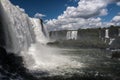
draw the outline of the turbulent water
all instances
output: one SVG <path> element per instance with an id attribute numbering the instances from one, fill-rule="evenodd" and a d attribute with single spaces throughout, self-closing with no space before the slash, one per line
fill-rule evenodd
<path id="1" fill-rule="evenodd" d="M 116 78 L 116 77 L 120 76 L 120 64 L 118 59 L 112 60 L 110 59 L 110 55 L 111 55 L 109 51 L 97 49 L 61 49 L 48 46 L 45 44 L 49 41 L 48 38 L 46 38 L 45 34 L 47 33 L 46 30 L 44 30 L 42 25 L 40 24 L 42 23 L 40 19 L 32 18 L 31 18 L 26 14 L 25 14 L 24 10 L 20 8 L 17 6 L 12 5 L 9 1 L 10 0 L 1 0 L 0 5 L 0 14 L 2 15 L 3 21 L 2 21 L 4 25 L 0 29 L 2 29 L 4 33 L 5 38 L 3 40 L 5 41 L 5 45 L 4 46 L 7 50 L 8 52 L 12 52 L 22 56 L 24 61 L 24 64 L 27 69 L 29 69 L 30 73 L 39 78 L 44 77 L 60 76 L 67 77 L 74 76 L 74 74 L 81 75 L 85 75 L 84 77 L 91 75 L 94 76 L 99 76 L 99 75 L 103 77 L 104 76 L 112 78 Z M 67 39 L 77 39 L 77 31 L 69 31 L 67 34 Z M 106 31 L 106 36 L 108 39 L 108 31 Z"/>
<path id="2" fill-rule="evenodd" d="M 35 70 L 36 71 L 45 72 L 50 74 L 51 75 L 61 75 L 64 70 L 68 68 L 72 68 L 73 66 L 73 68 L 77 67 L 81 67 L 81 63 L 78 62 L 70 59 L 72 58 L 70 56 L 66 56 L 60 53 L 61 51 L 57 48 L 51 48 L 44 45 L 41 46 L 40 44 L 35 44 L 37 45 L 33 45 L 30 49 L 28 53 L 29 54 L 33 57 L 34 61 L 34 65 L 28 66 L 29 69 L 33 71 Z M 27 63 L 29 62 L 28 60 Z M 40 48 L 42 49 L 39 49 Z"/>
<path id="3" fill-rule="evenodd" d="M 63 78 L 73 76 L 73 78 L 76 73 L 79 76 L 84 76 L 84 78 L 88 77 L 89 78 L 93 77 L 97 77 L 99 76 L 108 78 L 112 79 L 117 78 L 120 76 L 120 66 L 119 59 L 111 59 L 111 53 L 109 51 L 98 49 L 67 49 L 51 48 L 45 49 L 48 50 L 46 51 L 43 49 L 43 51 L 39 50 L 35 51 L 41 46 L 39 45 L 34 45 L 34 49 L 32 46 L 32 48 L 29 54 L 30 54 L 34 57 L 35 57 L 36 64 L 35 64 L 30 67 L 29 65 L 29 69 L 30 69 L 32 74 L 37 77 L 39 78 L 43 77 L 47 77 L 62 76 Z M 51 53 L 47 52 L 50 50 Z M 34 52 L 36 53 L 35 55 L 33 54 Z M 51 51 L 52 49 L 53 51 L 53 52 Z M 104 78 L 102 79 L 104 80 Z"/>
<path id="4" fill-rule="evenodd" d="M 105 52 L 100 50 L 90 49 L 85 49 L 75 50 L 77 49 L 73 50 L 75 49 L 72 50 L 68 49 L 70 50 L 61 50 L 61 52 L 63 51 L 63 55 L 68 57 L 68 55 L 71 59 L 71 62 L 67 63 L 67 64 L 60 67 L 55 71 L 51 71 L 51 73 L 55 73 L 56 75 L 63 75 L 63 77 L 64 77 L 68 76 L 66 77 L 73 76 L 75 74 L 80 75 L 78 76 L 84 75 L 84 77 L 90 77 L 90 79 L 92 74 L 92 77 L 99 76 L 110 78 L 109 77 L 112 79 L 114 79 L 120 76 L 119 73 L 120 75 L 120 65 L 119 60 L 112 60 L 110 59 L 110 55 L 109 53 L 105 51 Z M 59 74 L 58 73 L 59 71 Z M 40 78 L 40 75 L 39 76 Z"/>
<path id="5" fill-rule="evenodd" d="M 5 34 L 4 37 L 5 37 L 4 39 L 5 43 L 4 47 L 6 48 L 8 52 L 20 53 L 23 50 L 27 50 L 29 47 L 31 43 L 35 42 L 35 36 L 34 34 L 32 25 L 30 19 L 27 14 L 24 14 L 26 13 L 22 10 L 24 9 L 22 9 L 17 6 L 12 5 L 9 1 L 10 0 L 1 0 L 0 3 L 0 8 L 1 6 L 0 13 L 1 17 L 2 15 L 2 21 L 1 19 L 3 26 L 0 27 L 3 28 L 3 33 L 0 33 L 2 34 L 0 35 Z"/>
<path id="6" fill-rule="evenodd" d="M 51 74 L 59 74 L 59 70 L 61 74 L 61 72 L 62 70 L 71 66 L 72 67 L 76 67 L 76 65 L 81 66 L 81 64 L 79 64 L 75 61 L 71 61 L 70 57 L 60 54 L 61 50 L 60 52 L 57 48 L 52 48 L 47 46 L 46 44 L 48 41 L 48 40 L 45 35 L 46 31 L 42 25 L 42 23 L 40 19 L 32 18 L 28 17 L 28 16 L 22 9 L 17 6 L 12 5 L 9 1 L 10 0 L 2 0 L 1 3 L 2 10 L 1 11 L 2 13 L 6 13 L 4 14 L 2 14 L 4 19 L 4 23 L 3 21 L 4 26 L 2 27 L 4 27 L 3 31 L 5 32 L 6 42 L 5 41 L 6 45 L 5 46 L 8 51 L 8 52 L 12 52 L 22 56 L 24 60 L 24 64 L 26 68 L 27 68 L 31 71 L 36 71 L 36 70 L 45 72 L 49 72 Z M 72 32 L 72 36 L 74 39 L 74 32 Z M 55 73 L 53 72 L 54 70 L 55 72 Z"/>

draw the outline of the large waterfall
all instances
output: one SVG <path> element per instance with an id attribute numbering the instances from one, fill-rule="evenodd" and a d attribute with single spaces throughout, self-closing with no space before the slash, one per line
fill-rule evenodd
<path id="1" fill-rule="evenodd" d="M 41 46 L 45 46 L 43 45 L 47 43 L 47 38 L 43 35 L 45 35 L 45 31 L 42 30 L 44 30 L 43 25 L 41 25 L 42 23 L 40 19 L 32 18 L 29 17 L 23 10 L 24 9 L 22 9 L 17 6 L 12 5 L 9 0 L 1 0 L 0 5 L 0 13 L 2 20 L 3 21 L 1 21 L 3 25 L 0 29 L 2 31 L 4 31 L 0 33 L 6 38 L 2 37 L 0 39 L 1 39 L 0 41 L 4 41 L 4 45 L 0 45 L 4 47 L 5 47 L 8 52 L 17 53 L 15 54 L 21 55 L 23 56 L 25 60 L 24 61 L 29 64 L 26 64 L 29 66 L 30 65 L 29 62 L 33 62 L 37 59 L 34 59 L 38 57 L 40 58 L 39 56 L 42 56 L 40 55 L 38 56 L 36 50 L 38 49 L 41 51 L 42 50 L 44 51 L 45 49 L 46 48 Z M 29 51 L 34 52 L 31 54 L 35 54 L 34 55 L 28 54 L 31 52 Z M 39 45 L 37 49 L 35 44 L 38 44 Z M 30 50 L 32 50 L 35 49 L 35 52 L 32 51 Z M 38 52 L 42 54 L 43 52 Z M 35 57 L 33 56 L 37 56 L 36 57 Z M 30 60 L 32 61 L 27 61 Z"/>
<path id="2" fill-rule="evenodd" d="M 76 40 L 77 38 L 77 31 L 68 31 L 66 37 L 68 40 L 71 39 Z"/>
<path id="3" fill-rule="evenodd" d="M 0 7 L 1 7 L 0 12 L 1 14 L 0 15 L 2 15 L 3 21 L 2 19 L 3 27 L 3 31 L 5 35 L 3 36 L 5 36 L 4 41 L 5 41 L 5 45 L 4 45 L 8 52 L 20 53 L 23 50 L 27 50 L 31 43 L 35 42 L 35 36 L 34 34 L 32 25 L 30 19 L 27 14 L 25 14 L 23 10 L 17 6 L 13 6 L 9 1 L 10 0 L 1 0 Z"/>
<path id="4" fill-rule="evenodd" d="M 10 0 L 1 0 L 0 5 L 0 16 L 1 14 L 0 18 L 2 18 L 2 23 L 3 25 L 0 29 L 0 31 L 4 31 L 2 32 L 1 32 L 5 38 L 3 37 L 0 38 L 0 42 L 1 41 L 5 42 L 4 46 L 2 45 L 0 45 L 6 48 L 8 52 L 12 52 L 17 54 L 23 57 L 25 67 L 29 69 L 30 70 L 36 70 L 45 71 L 53 73 L 57 74 L 56 73 L 57 70 L 58 74 L 61 70 L 63 71 L 67 68 L 69 68 L 69 66 L 74 67 L 79 67 L 82 65 L 80 64 L 79 64 L 75 61 L 71 61 L 69 57 L 59 54 L 59 52 L 58 48 L 53 48 L 46 45 L 46 44 L 48 41 L 47 37 L 46 39 L 47 34 L 45 28 L 44 28 L 40 19 L 32 18 L 31 18 L 26 14 L 25 14 L 24 10 L 20 8 L 17 6 L 12 5 L 9 1 Z M 68 33 L 68 37 L 69 35 L 70 39 L 77 39 L 77 31 L 71 31 L 73 32 Z M 59 71 L 58 69 L 59 67 Z M 54 73 L 53 71 L 54 69 Z"/>

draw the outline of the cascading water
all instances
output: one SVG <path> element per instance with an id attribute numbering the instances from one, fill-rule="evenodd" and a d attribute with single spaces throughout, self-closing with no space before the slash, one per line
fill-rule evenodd
<path id="1" fill-rule="evenodd" d="M 105 31 L 105 38 L 109 38 L 109 30 L 107 28 Z"/>
<path id="2" fill-rule="evenodd" d="M 77 33 L 79 32 L 75 31 L 72 31 L 72 39 L 75 39 L 76 41 L 77 37 Z"/>
<path id="3" fill-rule="evenodd" d="M 72 39 L 76 40 L 77 38 L 77 31 L 68 31 L 66 36 L 67 40 L 71 39 L 74 40 Z"/>
<path id="4" fill-rule="evenodd" d="M 58 48 L 53 48 L 46 45 L 47 41 L 48 41 L 44 34 L 43 34 L 41 26 L 40 21 L 39 19 L 33 19 L 32 22 L 34 26 L 34 32 L 35 30 L 36 38 L 37 42 L 35 44 L 31 44 L 33 45 L 29 48 L 29 51 L 28 51 L 26 56 L 23 57 L 25 57 L 26 64 L 28 69 L 34 71 L 41 71 L 45 72 L 43 71 L 49 72 L 52 76 L 53 74 L 55 75 L 59 74 L 63 72 L 64 72 L 64 70 L 70 66 L 73 67 L 81 67 L 81 64 L 79 64 L 75 61 L 71 61 L 70 57 L 61 55 Z M 28 55 L 30 56 L 32 57 L 28 57 L 27 54 Z M 31 62 L 32 61 L 34 62 Z"/>
<path id="5" fill-rule="evenodd" d="M 105 32 L 105 44 L 109 38 L 109 29 L 106 29 Z"/>
<path id="6" fill-rule="evenodd" d="M 43 24 L 40 19 L 35 18 L 31 18 L 31 21 L 33 25 L 34 29 L 34 30 L 36 37 L 37 42 L 39 42 L 45 44 L 49 41 L 48 40 L 46 36 L 44 35 L 47 34 L 46 30 L 44 28 L 41 24 Z"/>
<path id="7" fill-rule="evenodd" d="M 12 5 L 9 1 L 10 0 L 1 0 L 0 6 L 1 8 L 1 10 L 0 10 L 3 16 L 2 16 L 4 19 L 3 23 L 4 25 L 3 29 L 5 33 L 5 48 L 9 51 L 15 53 L 22 56 L 24 60 L 25 67 L 29 69 L 30 70 L 46 71 L 52 73 L 50 74 L 55 74 L 63 71 L 70 67 L 70 68 L 75 67 L 81 67 L 81 64 L 80 64 L 75 61 L 73 61 L 69 58 L 71 57 L 61 55 L 58 48 L 52 48 L 47 46 L 46 44 L 48 41 L 48 40 L 45 35 L 46 31 L 41 24 L 41 20 L 40 19 L 32 18 L 28 17 L 28 16 L 22 9 L 17 6 Z M 72 35 L 69 37 L 72 39 L 77 39 L 77 31 L 73 31 L 68 34 Z"/>
<path id="8" fill-rule="evenodd" d="M 10 0 L 1 0 L 0 3 L 2 4 L 0 4 L 2 8 L 0 11 L 1 11 L 1 14 L 3 18 L 2 23 L 3 21 L 3 26 L 4 24 L 3 30 L 5 34 L 5 48 L 6 48 L 8 52 L 18 53 L 22 51 L 23 50 L 27 50 L 31 43 L 32 43 L 36 40 L 33 39 L 35 38 L 33 30 L 32 25 L 29 18 L 27 14 L 25 14 L 17 5 L 17 7 L 12 5 L 9 1 Z"/>
<path id="9" fill-rule="evenodd" d="M 66 37 L 68 40 L 71 38 L 71 31 L 68 31 Z"/>
<path id="10" fill-rule="evenodd" d="M 109 44 L 110 46 L 112 43 L 115 39 L 116 38 L 111 38 Z"/>
<path id="11" fill-rule="evenodd" d="M 44 75 L 45 79 L 40 79 L 40 80 L 59 80 L 60 77 L 60 80 L 69 80 L 69 79 L 73 79 L 76 80 L 76 79 L 79 80 L 82 79 L 82 80 L 91 80 L 91 79 L 94 79 L 94 80 L 113 80 L 116 79 L 116 80 L 119 80 L 119 71 L 118 70 L 120 70 L 119 66 L 120 66 L 120 63 L 119 60 L 111 60 L 109 57 L 110 57 L 107 51 L 101 49 L 58 49 L 58 48 L 52 48 L 52 47 L 50 47 L 46 45 L 47 41 L 50 41 L 45 36 L 46 31 L 42 29 L 44 29 L 43 26 L 41 25 L 41 20 L 40 19 L 30 18 L 30 17 L 28 17 L 23 10 L 25 11 L 17 6 L 15 6 L 10 3 L 9 0 L 0 0 L 0 20 L 2 16 L 2 20 L 0 21 L 0 25 L 1 25 L 1 21 L 3 25 L 0 27 L 0 31 L 3 31 L 3 32 L 0 32 L 3 35 L 5 36 L 5 38 L 2 36 L 2 37 L 0 37 L 0 41 L 2 41 L 5 42 L 5 44 L 2 44 L 7 49 L 7 51 L 13 52 L 12 52 L 22 56 L 22 58 L 17 59 L 18 61 L 15 61 L 16 59 L 13 59 L 11 60 L 11 58 L 15 58 L 15 56 L 14 55 L 6 56 L 7 52 L 4 51 L 5 52 L 5 58 L 1 60 L 5 60 L 7 66 L 5 66 L 5 64 L 1 66 L 1 64 L 2 62 L 0 61 L 0 80 L 35 80 L 35 79 L 31 79 L 31 75 L 26 74 L 25 76 L 24 76 L 25 72 L 23 68 L 20 69 L 20 65 L 15 66 L 14 67 L 12 66 L 11 65 L 16 65 L 16 62 L 18 62 L 19 63 L 19 59 L 22 59 L 23 57 L 24 63 L 26 68 L 28 68 L 29 69 L 29 71 L 27 70 L 26 71 L 33 73 L 34 76 L 37 77 Z M 68 36 L 67 39 L 77 39 L 77 31 L 68 31 L 67 36 Z M 106 30 L 106 38 L 108 38 L 110 36 L 108 35 L 108 30 Z M 29 77 L 29 79 L 22 79 L 22 77 Z M 47 76 L 48 78 L 51 77 L 51 74 L 53 77 L 49 79 L 46 78 Z M 9 66 L 7 64 L 8 64 L 8 62 L 11 62 L 11 65 L 9 64 Z M 58 76 L 55 76 L 55 79 L 53 78 L 54 77 L 54 75 L 58 75 Z M 4 68 L 4 67 L 8 67 L 8 69 Z M 16 68 L 14 73 L 14 67 Z M 62 76 L 61 76 L 62 75 L 65 77 L 61 78 Z M 11 77 L 11 72 L 13 73 Z M 7 57 L 8 60 L 6 60 L 6 57 Z M 6 79 L 5 76 L 8 76 Z M 4 54 L 1 54 L 0 56 Z M 11 61 L 8 61 L 8 60 L 11 60 Z M 15 64 L 13 63 L 15 61 Z M 20 60 L 22 62 L 22 60 Z M 11 67 L 13 67 L 12 69 Z M 43 72 L 42 74 L 41 72 Z M 38 73 L 40 73 L 39 75 Z M 1 76 L 3 77 L 1 78 Z M 67 79 L 66 77 L 68 77 Z M 83 67 L 83 68 L 80 68 Z M 36 72 L 37 72 L 37 75 Z M 7 78 L 10 77 L 10 78 Z M 1 44 L 0 45 L 1 46 Z"/>

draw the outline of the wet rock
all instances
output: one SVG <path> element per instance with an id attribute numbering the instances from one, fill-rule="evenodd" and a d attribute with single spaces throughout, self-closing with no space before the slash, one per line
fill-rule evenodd
<path id="1" fill-rule="evenodd" d="M 1 77 L 0 75 L 0 80 L 12 80 L 10 79 L 15 80 L 37 80 L 37 78 L 36 78 L 31 74 L 29 72 L 24 66 L 23 64 L 23 60 L 21 56 L 18 56 L 13 53 L 7 53 L 5 49 L 1 47 L 0 48 L 0 73 Z"/>
<path id="2" fill-rule="evenodd" d="M 112 51 L 111 59 L 117 58 L 116 59 L 120 58 L 120 51 L 114 50 L 116 51 Z"/>

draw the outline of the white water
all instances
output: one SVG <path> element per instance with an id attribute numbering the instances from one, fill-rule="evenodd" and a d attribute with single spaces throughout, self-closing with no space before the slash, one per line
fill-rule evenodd
<path id="1" fill-rule="evenodd" d="M 109 29 L 106 29 L 105 32 L 105 38 L 109 38 Z"/>
<path id="2" fill-rule="evenodd" d="M 43 34 L 41 26 L 40 21 L 39 19 L 33 19 L 30 21 L 33 21 L 34 29 L 36 37 L 37 42 L 34 44 L 32 44 L 27 53 L 24 57 L 25 63 L 27 68 L 32 71 L 38 71 L 49 72 L 50 75 L 60 75 L 64 73 L 64 71 L 69 72 L 70 72 L 68 68 L 79 68 L 83 65 L 78 62 L 74 61 L 72 61 L 70 56 L 66 56 L 61 54 L 61 50 L 58 48 L 54 48 L 46 45 L 47 41 L 48 43 L 48 38 L 45 38 L 47 37 Z M 73 31 L 72 34 L 72 39 L 76 39 L 76 37 L 77 31 Z"/>
<path id="3" fill-rule="evenodd" d="M 23 13 L 25 12 L 21 10 L 21 8 L 14 6 L 8 1 L 10 0 L 1 0 L 0 3 L 1 3 L 0 6 L 2 6 L 2 9 L 0 10 L 2 14 L 0 14 L 4 19 L 2 20 L 4 25 L 3 29 L 4 27 L 5 36 L 6 40 L 5 38 L 6 43 L 5 47 L 7 50 L 7 51 L 11 52 L 18 53 L 23 50 L 27 50 L 29 48 L 30 44 L 34 42 L 34 38 L 35 38 L 33 30 L 32 25 L 29 18 L 27 14 Z"/>
<path id="4" fill-rule="evenodd" d="M 4 21 L 4 29 L 6 33 L 5 35 L 6 37 L 6 47 L 9 51 L 19 54 L 17 53 L 22 53 L 18 55 L 20 55 L 23 57 L 25 66 L 30 70 L 34 71 L 35 70 L 42 71 L 46 71 L 52 73 L 50 74 L 55 74 L 61 72 L 59 73 L 63 72 L 69 68 L 76 68 L 76 67 L 80 68 L 81 66 L 81 64 L 75 61 L 72 61 L 70 57 L 69 56 L 65 56 L 61 54 L 60 53 L 59 49 L 57 48 L 48 47 L 46 44 L 48 41 L 48 40 L 44 35 L 42 31 L 42 28 L 40 20 L 38 19 L 28 17 L 28 15 L 20 8 L 13 5 L 8 1 L 10 0 L 2 0 L 0 6 L 4 7 L 3 8 L 3 10 L 0 10 L 1 11 L 6 14 L 2 14 L 5 20 Z M 77 39 L 77 31 L 73 31 L 69 34 L 71 34 L 71 39 Z M 36 39 L 36 43 L 32 43 L 35 42 Z"/>
<path id="5" fill-rule="evenodd" d="M 112 43 L 115 39 L 116 38 L 111 38 L 109 44 L 110 46 Z"/>
<path id="6" fill-rule="evenodd" d="M 72 59 L 70 56 L 66 56 L 61 54 L 60 52 L 61 50 L 57 48 L 47 47 L 49 46 L 39 44 L 39 43 L 32 45 L 29 49 L 29 53 L 28 51 L 27 56 L 28 54 L 33 57 L 28 57 L 26 56 L 24 57 L 26 62 L 26 67 L 32 72 L 37 71 L 38 73 L 41 72 L 46 72 L 50 74 L 46 76 L 60 75 L 64 75 L 66 73 L 72 73 L 77 72 L 74 69 L 74 72 L 73 71 L 73 69 L 79 68 L 83 67 L 83 64 L 73 60 Z M 34 62 L 30 62 L 32 61 L 34 60 Z"/>
<path id="7" fill-rule="evenodd" d="M 78 62 L 72 60 L 70 56 L 66 56 L 61 54 L 61 50 L 58 48 L 54 48 L 50 47 L 45 44 L 46 41 L 44 41 L 48 38 L 45 39 L 45 37 L 42 32 L 41 28 L 39 28 L 39 31 L 35 31 L 36 35 L 37 43 L 36 43 L 32 45 L 31 46 L 29 49 L 29 50 L 25 56 L 24 57 L 25 63 L 27 68 L 32 71 L 39 71 L 48 72 L 50 76 L 51 75 L 62 75 L 66 73 L 64 72 L 71 72 L 71 73 L 73 72 L 68 69 L 74 68 L 78 68 L 83 67 L 81 66 L 83 65 Z M 42 36 L 40 34 L 41 32 Z M 44 43 L 44 44 L 41 43 L 45 42 Z"/>
<path id="8" fill-rule="evenodd" d="M 68 31 L 66 36 L 67 40 L 72 39 L 72 40 L 76 40 L 77 38 L 77 31 Z"/>
<path id="9" fill-rule="evenodd" d="M 48 39 L 44 34 L 42 30 L 42 25 L 40 24 L 43 24 L 40 19 L 35 18 L 31 18 L 31 21 L 33 25 L 34 29 L 34 30 L 36 37 L 37 42 L 40 42 L 42 44 L 46 44 L 48 41 Z M 45 31 L 46 31 L 46 30 L 45 29 Z M 46 33 L 47 35 L 47 32 Z"/>

